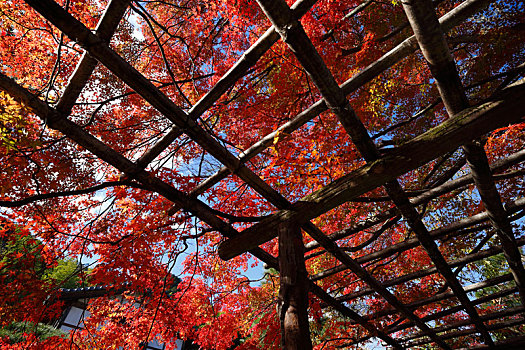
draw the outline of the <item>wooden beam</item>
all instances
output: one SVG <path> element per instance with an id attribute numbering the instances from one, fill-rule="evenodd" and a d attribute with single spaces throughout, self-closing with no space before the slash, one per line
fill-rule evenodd
<path id="1" fill-rule="evenodd" d="M 468 254 L 462 257 L 448 263 L 449 267 L 454 267 L 480 260 L 500 253 L 503 251 L 501 247 L 491 247 L 476 253 Z M 431 268 L 421 269 L 411 273 L 397 277 L 393 279 L 381 282 L 386 287 L 390 287 L 416 279 L 431 275 L 437 273 L 438 269 L 435 267 L 429 267 Z M 372 288 L 364 288 L 356 292 L 338 297 L 337 300 L 344 301 L 349 301 L 358 297 L 369 295 L 376 291 Z M 516 242 L 520 246 L 525 245 L 525 238 L 521 238 Z"/>
<path id="2" fill-rule="evenodd" d="M 79 42 L 90 54 L 96 58 L 153 106 L 173 122 L 208 152 L 234 172 L 251 187 L 278 208 L 288 208 L 292 205 L 286 199 L 243 164 L 201 127 L 142 75 L 94 35 L 80 22 L 74 18 L 55 2 L 50 0 L 24 0 L 71 38 Z M 359 271 L 365 277 L 394 305 L 405 311 L 395 297 L 385 289 L 363 269 L 356 264 L 317 228 L 313 224 L 301 222 L 305 226 L 305 230 L 317 240 L 322 240 L 330 245 L 324 245 L 329 251 L 337 253 L 336 258 L 343 258 L 342 262 L 348 264 Z M 138 166 L 133 163 L 135 178 L 142 182 L 145 178 L 139 178 L 143 173 L 137 170 Z M 218 224 L 225 223 L 216 217 L 208 216 L 206 221 L 211 220 Z M 204 204 L 180 193 L 185 196 L 190 202 Z M 417 324 L 424 329 L 431 331 L 424 323 Z M 200 215 L 208 214 L 208 210 L 201 210 Z M 230 226 L 222 227 L 232 230 Z M 418 323 L 416 319 L 412 316 L 413 321 Z"/>
<path id="3" fill-rule="evenodd" d="M 473 226 L 489 220 L 488 214 L 486 211 L 439 228 L 430 232 L 432 239 L 439 239 L 443 237 L 454 237 L 473 231 L 468 229 Z M 416 238 L 411 238 L 404 241 L 389 246 L 385 248 L 362 256 L 355 259 L 357 263 L 364 264 L 376 260 L 381 260 L 393 255 L 413 248 L 419 245 L 419 240 Z M 342 271 L 347 268 L 343 265 L 334 267 L 310 276 L 313 281 L 328 277 L 334 274 Z M 507 207 L 507 214 L 511 215 L 525 208 L 525 197 L 512 202 Z M 486 225 L 472 229 L 476 231 L 488 228 L 489 226 Z"/>
<path id="4" fill-rule="evenodd" d="M 500 276 L 476 283 L 471 284 L 464 287 L 465 292 L 471 292 L 479 290 L 485 288 L 493 286 L 506 282 L 513 281 L 512 274 L 508 273 Z M 411 302 L 407 304 L 407 307 L 414 309 L 421 307 L 444 300 L 455 297 L 454 293 L 448 289 L 447 291 L 428 297 Z M 387 309 L 381 310 L 377 312 L 363 316 L 366 320 L 378 319 L 387 315 L 391 315 L 396 313 L 396 310 L 391 308 L 392 309 Z M 473 304 L 479 304 L 476 300 L 472 300 Z M 462 310 L 462 306 L 460 305 L 457 310 L 458 311 Z M 426 323 L 426 319 L 422 318 Z"/>
<path id="5" fill-rule="evenodd" d="M 514 316 L 523 313 L 525 309 L 522 305 L 514 307 L 508 308 L 492 313 L 485 314 L 480 317 L 483 322 L 505 317 Z M 467 326 L 471 324 L 471 320 L 467 319 L 442 326 L 434 329 L 437 333 L 441 333 L 447 331 L 461 328 Z M 420 338 L 426 336 L 422 333 L 416 333 L 418 334 L 413 334 L 404 338 L 400 339 L 400 341 L 405 342 L 411 340 Z"/>
<path id="6" fill-rule="evenodd" d="M 522 117 L 522 105 L 520 101 L 525 98 L 525 81 L 521 80 L 503 90 L 501 94 L 475 107 L 470 108 L 388 153 L 387 155 L 344 176 L 321 189 L 297 201 L 290 210 L 281 210 L 243 231 L 237 236 L 224 242 L 219 245 L 219 254 L 222 258 L 227 260 L 263 243 L 275 238 L 276 233 L 271 231 L 271 227 L 276 227 L 277 223 L 292 219 L 305 220 L 310 220 L 328 211 L 349 200 L 357 197 L 393 179 L 434 159 L 442 154 L 453 150 L 465 142 L 465 136 L 476 137 L 500 127 L 519 122 Z"/>
<path id="7" fill-rule="evenodd" d="M 470 106 L 453 59 L 441 28 L 431 0 L 408 0 L 402 2 L 407 17 L 417 39 L 422 52 L 435 79 L 441 97 L 449 115 L 454 116 Z M 522 305 L 525 305 L 525 271 L 519 250 L 515 242 L 515 236 L 506 215 L 498 192 L 494 183 L 486 155 L 480 141 L 476 140 L 468 143 L 463 147 L 472 173 L 473 178 L 481 198 L 503 247 L 506 260 L 519 288 Z"/>
<path id="8" fill-rule="evenodd" d="M 225 92 L 247 73 L 250 68 L 257 63 L 260 58 L 271 48 L 274 43 L 278 41 L 279 37 L 274 28 L 270 27 L 250 48 L 246 50 L 240 58 L 217 82 L 188 112 L 189 119 L 196 120 L 220 98 Z M 151 161 L 157 156 L 176 139 L 185 133 L 181 129 L 174 125 L 162 138 L 155 146 L 144 154 L 141 158 L 143 163 L 147 165 Z M 293 4 L 294 13 L 297 18 L 301 17 L 312 7 L 316 0 L 298 0 Z M 181 208 L 175 205 L 168 211 L 172 214 Z M 231 174 L 230 169 L 226 167 L 228 174 Z M 189 195 L 196 197 L 195 192 Z"/>
<path id="9" fill-rule="evenodd" d="M 96 58 L 153 106 L 184 131 L 188 135 L 212 155 L 228 167 L 231 171 L 235 173 L 261 195 L 279 208 L 287 208 L 291 205 L 288 201 L 256 175 L 200 127 L 184 112 L 154 86 L 143 76 L 113 51 L 105 45 L 82 24 L 52 0 L 24 0 L 72 39 L 77 41 L 92 55 Z M 309 223 L 304 228 L 318 237 L 323 238 L 322 232 Z M 383 294 L 390 296 L 390 300 L 396 299 L 385 289 Z M 339 255 L 348 260 L 350 259 L 341 251 Z M 334 245 L 330 250 L 337 251 L 338 247 Z M 425 329 L 430 330 L 426 325 L 420 324 Z"/>
<path id="10" fill-rule="evenodd" d="M 482 297 L 477 299 L 472 300 L 473 305 L 477 305 L 497 299 L 505 297 L 515 293 L 517 293 L 517 287 L 511 287 L 513 288 L 504 289 L 494 293 Z M 462 306 L 458 305 L 441 311 L 436 313 L 425 316 L 421 318 L 424 322 L 428 322 L 436 320 L 445 316 L 447 316 L 463 310 Z M 386 328 L 386 332 L 389 334 L 401 331 L 410 328 L 414 327 L 414 325 L 410 320 L 401 324 L 395 324 L 391 325 Z M 348 346 L 365 342 L 372 337 L 368 335 L 363 337 L 359 338 L 352 342 L 347 344 Z M 512 276 L 510 273 L 507 279 L 512 281 Z M 490 280 L 486 281 L 490 283 Z"/>
<path id="11" fill-rule="evenodd" d="M 397 63 L 410 54 L 416 51 L 417 47 L 417 39 L 412 35 L 380 58 L 346 81 L 340 86 L 346 95 L 351 94 Z M 327 110 L 328 108 L 324 100 L 319 100 L 294 118 L 263 138 L 241 153 L 240 161 L 244 163 L 255 157 L 267 148 L 272 145 L 278 134 L 289 134 L 295 131 L 321 113 Z M 439 19 L 444 31 L 449 31 L 464 20 L 487 6 L 495 0 L 467 0 Z M 223 167 L 192 190 L 189 194 L 196 197 L 200 195 L 231 174 L 229 167 Z M 170 214 L 173 214 L 181 208 L 175 206 L 170 209 Z M 260 48 L 254 44 L 253 49 L 258 51 Z M 294 10 L 294 14 L 297 14 L 298 10 Z M 238 64 L 242 64 L 239 60 Z"/>
<path id="12" fill-rule="evenodd" d="M 86 84 L 97 64 L 97 60 L 92 57 L 86 52 L 84 52 L 72 75 L 64 92 L 58 102 L 55 108 L 60 112 L 66 114 L 70 114 L 72 109 L 82 90 Z M 111 0 L 97 25 L 95 32 L 98 37 L 104 42 L 108 44 L 131 1 L 132 0 Z"/>
<path id="13" fill-rule="evenodd" d="M 520 318 L 504 321 L 495 324 L 491 324 L 486 327 L 489 331 L 493 331 L 511 327 L 520 325 L 525 322 L 525 318 L 521 317 Z M 474 328 L 459 330 L 441 335 L 442 339 L 451 339 L 467 335 L 474 334 L 478 332 L 478 330 Z M 407 344 L 405 346 L 406 349 L 431 343 L 433 341 L 427 340 L 423 340 L 419 341 L 415 341 Z M 509 349 L 511 348 L 505 347 L 504 347 L 498 349 Z M 523 341 L 519 344 L 525 344 Z M 491 347 L 487 345 L 490 350 Z M 512 349 L 518 349 L 517 347 Z"/>

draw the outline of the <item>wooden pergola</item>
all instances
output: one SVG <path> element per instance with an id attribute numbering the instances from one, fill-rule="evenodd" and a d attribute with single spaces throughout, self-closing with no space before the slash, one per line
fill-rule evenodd
<path id="1" fill-rule="evenodd" d="M 283 346 L 288 349 L 311 349 L 308 313 L 309 293 L 368 331 L 369 336 L 349 342 L 348 346 L 362 344 L 372 338 L 379 338 L 391 348 L 404 349 L 432 343 L 443 349 L 451 349 L 450 340 L 470 334 L 478 335 L 483 348 L 518 348 L 525 345 L 525 336 L 519 335 L 499 343 L 494 341 L 491 332 L 525 323 L 523 316 L 525 301 L 525 274 L 520 249 L 525 239 L 517 239 L 511 224 L 525 208 L 525 198 L 503 205 L 494 181 L 508 177 L 523 176 L 523 172 L 494 175 L 525 160 L 525 149 L 489 165 L 480 137 L 496 129 L 522 121 L 525 96 L 525 80 L 520 80 L 506 86 L 481 105 L 471 106 L 461 82 L 444 34 L 490 4 L 490 0 L 466 0 L 439 20 L 431 0 L 405 0 L 402 4 L 414 34 L 363 70 L 339 86 L 298 20 L 315 4 L 316 0 L 299 0 L 290 9 L 284 0 L 258 0 L 259 5 L 273 25 L 241 57 L 207 94 L 186 113 L 131 65 L 111 49 L 108 43 L 131 1 L 127 0 L 111 0 L 94 33 L 52 0 L 24 0 L 67 36 L 78 43 L 85 51 L 57 105 L 50 106 L 5 75 L 0 75 L 0 87 L 32 109 L 51 128 L 57 130 L 144 187 L 174 202 L 172 212 L 182 209 L 194 215 L 228 239 L 219 245 L 219 256 L 226 261 L 247 251 L 280 273 L 280 315 L 282 324 Z M 288 45 L 324 97 L 243 152 L 241 157 L 235 156 L 201 125 L 198 119 L 280 39 Z M 450 119 L 392 150 L 381 153 L 348 101 L 347 96 L 419 48 L 427 61 Z M 290 134 L 327 109 L 335 114 L 366 162 L 363 166 L 293 204 L 244 164 L 271 146 L 278 133 Z M 174 124 L 157 144 L 133 162 L 88 133 L 85 129 L 67 118 L 98 62 L 103 65 Z M 184 133 L 222 164 L 222 168 L 187 194 L 144 170 L 165 148 Z M 197 197 L 233 173 L 279 210 L 241 232 L 222 219 Z M 309 221 L 380 186 L 384 188 L 395 207 L 329 236 Z M 435 230 L 426 227 L 417 208 L 444 194 L 450 193 L 469 184 L 475 184 L 485 208 L 484 212 Z M 438 185 L 410 199 L 398 180 L 404 174 L 458 148 L 462 146 L 471 173 Z M 389 221 L 402 215 L 416 236 L 354 260 L 337 242 L 354 233 Z M 423 247 L 435 266 L 381 282 L 365 268 L 368 263 L 390 257 L 418 246 Z M 479 249 L 452 261 L 446 261 L 436 241 L 491 228 L 484 243 L 497 234 L 500 244 L 486 249 Z M 509 274 L 463 286 L 453 269 L 502 253 L 509 266 Z M 390 287 L 436 273 L 446 280 L 448 288 L 430 297 L 406 304 L 393 294 Z M 333 296 L 315 283 L 342 271 L 350 271 L 368 286 L 355 293 Z M 348 306 L 351 300 L 377 292 L 390 306 L 376 314 L 361 315 Z M 475 305 L 517 293 L 522 305 L 504 311 L 480 315 Z M 327 252 L 338 260 L 338 266 L 308 277 L 304 260 Z M 458 300 L 456 306 L 422 319 L 414 311 L 419 307 L 451 298 Z M 514 280 L 516 286 L 476 299 L 470 298 L 467 293 Z M 432 321 L 459 311 L 465 311 L 469 319 L 442 327 L 431 327 Z M 379 329 L 370 320 L 395 313 L 404 320 Z M 279 237 L 279 257 L 272 256 L 258 246 Z M 417 329 L 410 337 L 394 337 L 395 332 L 413 327 Z M 305 231 L 314 241 L 304 246 L 301 230 Z M 513 68 L 516 78 L 524 71 L 525 65 Z"/>

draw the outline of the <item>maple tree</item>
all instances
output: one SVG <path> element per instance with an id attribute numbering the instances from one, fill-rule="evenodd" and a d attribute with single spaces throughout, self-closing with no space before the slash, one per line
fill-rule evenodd
<path id="1" fill-rule="evenodd" d="M 453 62 L 424 37 L 417 29 L 421 19 L 399 1 L 297 1 L 289 15 L 285 3 L 260 1 L 88 1 L 8 0 L 0 3 L 0 165 L 1 244 L 8 244 L 20 235 L 42 243 L 12 252 L 7 261 L 23 273 L 11 274 L 2 259 L 0 327 L 18 321 L 38 322 L 55 317 L 60 309 L 60 290 L 69 279 L 42 279 L 35 272 L 37 261 L 52 266 L 63 258 L 91 264 L 89 283 L 125 290 L 126 304 L 110 297 L 93 300 L 84 330 L 62 337 L 41 339 L 30 333 L 18 344 L 1 344 L 10 347 L 136 348 L 154 338 L 172 348 L 176 339 L 188 339 L 204 349 L 253 348 L 280 348 L 283 289 L 279 295 L 278 231 L 292 240 L 303 237 L 307 282 L 298 289 L 309 289 L 308 309 L 311 344 L 316 348 L 350 347 L 379 338 L 394 347 L 418 337 L 413 346 L 457 347 L 490 344 L 489 329 L 501 341 L 523 330 L 523 265 L 513 263 L 522 243 L 524 126 L 515 103 L 523 94 L 523 85 L 511 85 L 524 75 L 524 10 L 521 1 L 434 1 L 433 15 L 441 18 Z M 489 114 L 501 93 L 507 98 L 489 121 L 479 123 L 461 110 L 484 103 Z M 486 154 L 496 183 L 476 175 L 479 153 Z M 251 283 L 245 271 L 261 266 L 260 258 L 268 264 L 262 283 Z M 486 265 L 502 253 L 512 273 L 495 272 Z M 480 333 L 453 334 L 470 319 Z M 290 230 L 282 223 L 289 213 L 303 230 Z M 507 328 L 501 331 L 493 320 L 499 311 Z M 425 328 L 425 322 L 443 330 L 440 338 Z M 446 95 L 456 82 L 466 90 Z M 329 197 L 338 191 L 355 191 L 346 197 Z M 477 292 L 476 308 L 468 299 L 469 292 Z M 497 231 L 515 232 L 508 242 Z M 174 271 L 182 280 L 174 290 Z"/>

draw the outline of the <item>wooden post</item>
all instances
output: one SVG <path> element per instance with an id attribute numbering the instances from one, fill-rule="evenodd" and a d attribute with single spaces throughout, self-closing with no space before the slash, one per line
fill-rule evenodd
<path id="1" fill-rule="evenodd" d="M 278 307 L 278 311 L 281 324 L 282 348 L 304 350 L 312 349 L 312 345 L 309 332 L 308 311 L 308 282 L 304 259 L 304 248 L 300 225 L 293 221 L 289 221 L 278 224 L 279 250 L 280 284 Z"/>

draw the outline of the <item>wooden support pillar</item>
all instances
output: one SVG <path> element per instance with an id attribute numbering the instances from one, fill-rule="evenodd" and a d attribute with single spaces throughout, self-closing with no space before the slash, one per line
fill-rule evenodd
<path id="1" fill-rule="evenodd" d="M 278 309 L 281 325 L 282 349 L 292 349 L 305 350 L 312 349 L 312 345 L 310 337 L 308 315 L 308 284 L 307 275 L 304 258 L 304 245 L 302 239 L 301 228 L 299 224 L 293 221 L 281 223 L 278 227 L 279 248 L 280 287 L 279 294 Z"/>

